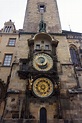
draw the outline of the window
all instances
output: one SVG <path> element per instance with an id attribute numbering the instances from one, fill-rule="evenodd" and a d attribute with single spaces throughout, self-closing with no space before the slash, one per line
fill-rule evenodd
<path id="1" fill-rule="evenodd" d="M 13 54 L 5 54 L 3 65 L 4 66 L 10 66 L 11 65 L 12 55 Z"/>
<path id="2" fill-rule="evenodd" d="M 16 39 L 14 38 L 10 39 L 9 38 L 8 46 L 15 46 Z"/>
<path id="3" fill-rule="evenodd" d="M 7 32 L 7 25 L 4 29 L 4 32 Z"/>
<path id="4" fill-rule="evenodd" d="M 79 51 L 82 55 L 82 49 L 80 47 Z"/>
<path id="5" fill-rule="evenodd" d="M 8 33 L 9 32 L 10 32 L 12 27 L 10 26 L 5 26 L 4 32 Z"/>
<path id="6" fill-rule="evenodd" d="M 36 49 L 40 49 L 40 44 L 36 44 Z"/>
<path id="7" fill-rule="evenodd" d="M 47 123 L 47 112 L 45 108 L 43 106 L 40 110 L 40 123 Z"/>
<path id="8" fill-rule="evenodd" d="M 45 11 L 45 5 L 40 5 L 39 7 L 39 11 L 40 13 L 44 13 Z"/>
<path id="9" fill-rule="evenodd" d="M 45 45 L 45 50 L 49 50 L 49 45 Z"/>
<path id="10" fill-rule="evenodd" d="M 70 47 L 70 53 L 72 61 L 73 64 L 78 65 L 79 63 L 79 58 L 78 53 L 76 48 L 72 47 Z"/>

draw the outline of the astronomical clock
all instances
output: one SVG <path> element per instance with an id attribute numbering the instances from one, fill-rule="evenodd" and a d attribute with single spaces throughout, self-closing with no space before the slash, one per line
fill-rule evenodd
<path id="1" fill-rule="evenodd" d="M 56 48 L 58 43 L 56 39 L 55 41 L 49 34 L 41 32 L 42 33 L 35 34 L 33 38 L 28 40 L 29 51 L 29 55 L 28 60 L 22 60 L 21 63 L 24 67 L 21 67 L 26 69 L 18 72 L 20 76 L 27 80 L 26 87 L 26 106 L 25 104 L 26 116 L 24 117 L 29 117 L 39 119 L 43 113 L 41 113 L 41 111 L 43 112 L 47 111 L 48 109 L 48 107 L 50 107 L 49 110 L 50 109 L 47 114 L 52 114 L 49 112 L 53 112 L 53 113 L 51 117 L 55 118 L 53 117 L 57 116 L 57 113 L 58 109 L 57 108 L 59 104 L 58 100 L 59 90 L 59 84 L 58 82 L 59 80 L 57 72 L 57 65 Z M 25 67 L 26 66 L 24 65 L 28 66 L 29 67 Z M 43 122 L 44 121 L 40 122 L 43 123 Z M 43 111 L 44 109 L 45 111 Z M 43 115 L 42 116 L 43 118 Z M 44 116 L 45 118 L 45 115 Z"/>
<path id="2" fill-rule="evenodd" d="M 56 48 L 58 42 L 56 41 L 53 45 L 52 40 L 52 38 L 46 33 L 40 33 L 36 35 L 34 40 L 30 40 L 29 42 L 30 46 L 29 44 L 31 51 L 30 49 L 31 53 L 30 56 L 32 56 L 31 60 L 32 68 L 32 69 L 29 68 L 30 71 L 31 69 L 29 84 L 29 87 L 32 92 L 32 95 L 37 98 L 42 99 L 46 98 L 51 97 L 53 96 L 55 91 L 57 91 L 58 86 L 57 83 L 57 81 L 59 80 L 55 79 L 57 74 L 57 69 L 54 68 L 55 65 L 56 67 L 56 62 L 54 62 L 54 57 L 56 53 L 54 51 L 54 55 L 52 55 L 52 44 L 54 49 Z M 39 46 L 38 50 L 36 47 L 36 46 Z M 45 44 L 48 42 L 48 45 Z M 33 48 L 34 50 L 32 53 Z M 47 45 L 47 50 L 46 48 Z M 38 45 L 37 44 L 38 41 Z"/>
<path id="3" fill-rule="evenodd" d="M 53 63 L 54 65 L 53 59 L 50 54 L 49 54 L 45 52 L 41 52 L 39 53 L 35 53 L 33 56 L 33 67 L 37 72 L 38 70 L 38 74 L 35 80 L 33 81 L 32 90 L 35 96 L 41 98 L 47 98 L 53 94 L 54 90 L 54 83 L 49 75 L 48 75 L 51 69 L 53 69 Z"/>

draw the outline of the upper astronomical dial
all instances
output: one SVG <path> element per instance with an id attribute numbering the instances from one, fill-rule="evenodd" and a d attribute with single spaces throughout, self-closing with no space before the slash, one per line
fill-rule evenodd
<path id="1" fill-rule="evenodd" d="M 35 55 L 33 59 L 33 66 L 36 70 L 41 71 L 46 71 L 50 70 L 53 66 L 53 60 L 50 55 L 43 53 L 39 53 Z"/>

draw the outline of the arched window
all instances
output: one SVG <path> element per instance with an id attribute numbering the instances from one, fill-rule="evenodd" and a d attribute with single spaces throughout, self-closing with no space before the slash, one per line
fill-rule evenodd
<path id="1" fill-rule="evenodd" d="M 76 47 L 72 46 L 70 48 L 70 52 L 72 63 L 76 65 L 79 65 L 79 55 Z"/>
<path id="2" fill-rule="evenodd" d="M 40 110 L 40 123 L 47 123 L 47 112 L 45 108 L 43 106 Z"/>
<path id="3" fill-rule="evenodd" d="M 7 32 L 7 26 L 5 26 L 4 31 L 5 32 Z"/>

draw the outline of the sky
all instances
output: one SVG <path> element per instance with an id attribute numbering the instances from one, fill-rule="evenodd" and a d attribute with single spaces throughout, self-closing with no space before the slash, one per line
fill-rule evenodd
<path id="1" fill-rule="evenodd" d="M 70 30 L 76 32 L 81 32 L 82 34 L 82 0 L 57 0 L 58 7 L 60 18 L 62 29 L 63 30 L 68 30 L 68 31 Z M 3 28 L 5 22 L 9 21 L 10 19 L 15 23 L 16 29 L 22 29 L 23 27 L 23 25 L 25 13 L 27 0 L 0 0 L 0 29 Z"/>

